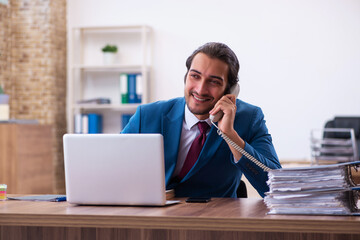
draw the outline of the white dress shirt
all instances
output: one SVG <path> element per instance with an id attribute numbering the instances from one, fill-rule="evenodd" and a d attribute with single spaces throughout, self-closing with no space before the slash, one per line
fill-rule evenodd
<path id="1" fill-rule="evenodd" d="M 178 155 L 177 162 L 175 170 L 173 174 L 173 177 L 178 176 L 182 168 L 185 161 L 185 159 L 193 141 L 200 133 L 200 132 L 196 124 L 200 121 L 199 120 L 193 113 L 192 114 L 185 103 L 185 114 L 182 126 L 182 130 L 181 135 Z M 211 126 L 211 122 L 209 118 L 203 121 L 205 121 L 210 126 L 206 134 L 207 135 L 209 134 Z"/>

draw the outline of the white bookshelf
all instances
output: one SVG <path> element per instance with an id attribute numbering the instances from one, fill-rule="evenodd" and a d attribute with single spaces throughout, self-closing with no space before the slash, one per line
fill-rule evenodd
<path id="1" fill-rule="evenodd" d="M 134 73 L 142 75 L 142 100 L 141 104 L 149 102 L 149 91 L 151 71 L 152 45 L 152 29 L 148 26 L 106 26 L 102 27 L 81 27 L 73 28 L 71 32 L 69 47 L 69 68 L 67 104 L 67 124 L 69 133 L 74 132 L 74 120 L 76 114 L 80 114 L 94 112 L 103 115 L 103 133 L 117 133 L 121 131 L 121 118 L 122 114 L 131 114 L 135 112 L 136 108 L 140 104 L 122 104 L 120 98 L 120 93 L 119 78 L 121 73 L 126 73 L 130 74 Z M 103 55 L 101 49 L 108 44 L 116 45 L 118 47 L 117 58 L 112 65 L 104 64 L 103 59 Z M 97 98 L 100 97 L 109 98 L 112 104 L 77 104 L 78 100 Z"/>

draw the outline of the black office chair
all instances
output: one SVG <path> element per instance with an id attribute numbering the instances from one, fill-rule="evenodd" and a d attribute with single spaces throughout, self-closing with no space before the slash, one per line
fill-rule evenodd
<path id="1" fill-rule="evenodd" d="M 327 122 L 326 121 L 325 128 L 350 128 L 354 129 L 354 131 L 356 142 L 358 153 L 359 153 L 358 156 L 360 156 L 360 116 L 358 117 L 335 117 L 334 119 Z M 341 139 L 341 136 L 330 136 L 333 137 L 340 137 Z"/>
<path id="2" fill-rule="evenodd" d="M 237 197 L 240 198 L 247 198 L 247 190 L 245 182 L 242 180 L 241 180 L 238 188 L 236 192 L 237 193 Z"/>

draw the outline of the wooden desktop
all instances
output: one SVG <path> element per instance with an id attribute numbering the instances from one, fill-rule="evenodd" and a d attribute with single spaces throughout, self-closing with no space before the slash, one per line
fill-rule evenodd
<path id="1" fill-rule="evenodd" d="M 248 240 L 257 239 L 330 239 L 334 240 L 341 239 L 360 239 L 360 217 L 346 216 L 269 215 L 267 215 L 268 210 L 261 199 L 226 199 L 213 199 L 208 203 L 188 203 L 182 202 L 175 205 L 163 207 L 138 207 L 116 206 L 83 206 L 73 205 L 66 202 L 39 202 L 8 200 L 0 202 L 0 240 L 17 239 L 37 240 L 46 239 L 91 239 L 145 239 L 149 240 L 156 239 L 244 239 Z"/>

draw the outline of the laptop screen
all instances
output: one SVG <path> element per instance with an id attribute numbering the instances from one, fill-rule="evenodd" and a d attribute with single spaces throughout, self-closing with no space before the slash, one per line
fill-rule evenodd
<path id="1" fill-rule="evenodd" d="M 164 205 L 166 201 L 165 192 L 165 182 L 164 161 L 163 138 L 161 134 L 65 134 L 63 138 L 64 150 L 65 178 L 67 200 L 71 203 L 81 204 L 118 205 Z"/>

